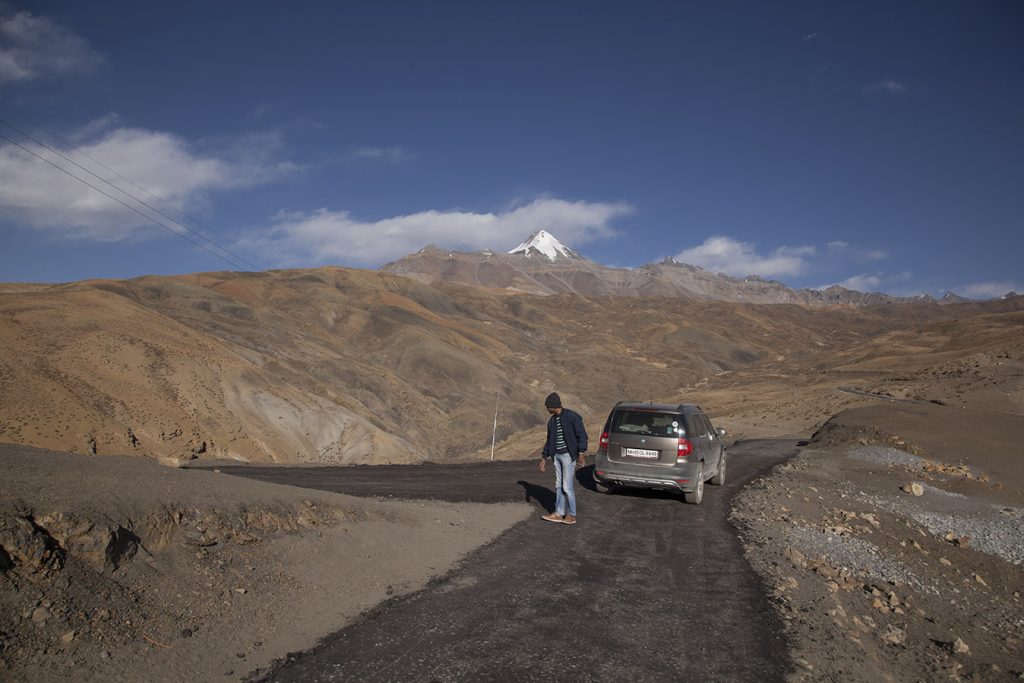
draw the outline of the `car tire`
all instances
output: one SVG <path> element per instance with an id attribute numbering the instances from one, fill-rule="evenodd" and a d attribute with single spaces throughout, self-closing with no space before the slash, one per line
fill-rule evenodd
<path id="1" fill-rule="evenodd" d="M 691 492 L 683 492 L 684 501 L 688 504 L 699 505 L 703 499 L 704 487 L 704 463 L 701 463 L 697 478 L 697 484 L 695 490 Z"/>
<path id="2" fill-rule="evenodd" d="M 721 453 L 718 472 L 709 480 L 709 483 L 716 486 L 722 486 L 725 482 L 727 467 L 726 468 L 727 462 L 726 451 L 723 449 Z"/>
<path id="3" fill-rule="evenodd" d="M 595 476 L 594 480 L 595 490 L 600 493 L 605 494 L 611 494 L 615 488 L 611 485 L 601 483 Z"/>

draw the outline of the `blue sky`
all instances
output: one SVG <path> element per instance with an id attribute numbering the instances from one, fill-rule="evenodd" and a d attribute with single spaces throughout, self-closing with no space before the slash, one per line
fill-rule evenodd
<path id="1" fill-rule="evenodd" d="M 0 2 L 0 238 L 0 281 L 51 281 L 219 270 L 229 265 L 171 233 L 172 229 L 219 252 L 166 215 L 228 247 L 240 267 L 299 267 L 334 264 L 373 268 L 432 243 L 455 249 L 510 249 L 536 229 L 544 227 L 583 255 L 607 265 L 636 266 L 668 256 L 734 275 L 760 274 L 800 288 L 842 283 L 861 290 L 989 297 L 1024 288 L 1024 5 L 1018 2 L 411 2 Z M 54 164 L 121 200 L 120 204 L 53 167 Z"/>

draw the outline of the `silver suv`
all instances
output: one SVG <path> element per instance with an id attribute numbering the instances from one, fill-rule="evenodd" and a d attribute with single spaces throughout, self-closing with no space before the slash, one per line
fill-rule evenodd
<path id="1" fill-rule="evenodd" d="M 688 404 L 662 404 L 631 402 L 619 402 L 612 410 L 604 426 L 595 459 L 594 478 L 598 492 L 609 493 L 618 487 L 652 488 L 681 492 L 687 504 L 700 504 L 703 497 L 705 480 L 717 486 L 724 484 L 726 471 L 725 430 L 715 428 L 699 406 Z"/>

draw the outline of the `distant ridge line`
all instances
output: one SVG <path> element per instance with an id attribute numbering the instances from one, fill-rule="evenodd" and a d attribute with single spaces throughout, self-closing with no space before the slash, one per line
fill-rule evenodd
<path id="1" fill-rule="evenodd" d="M 780 282 L 751 275 L 744 278 L 736 278 L 669 258 L 632 269 L 605 266 L 577 254 L 544 229 L 536 231 L 508 253 L 488 249 L 474 252 L 448 250 L 432 245 L 381 267 L 381 272 L 408 277 L 430 284 L 447 282 L 541 295 L 572 293 L 586 297 L 599 296 L 646 297 L 661 296 L 741 303 L 794 304 L 817 306 L 842 305 L 862 306 L 910 303 L 928 303 L 951 304 L 970 300 L 949 294 L 940 301 L 929 295 L 898 297 L 876 292 L 866 293 L 836 285 L 821 290 L 792 288 Z"/>

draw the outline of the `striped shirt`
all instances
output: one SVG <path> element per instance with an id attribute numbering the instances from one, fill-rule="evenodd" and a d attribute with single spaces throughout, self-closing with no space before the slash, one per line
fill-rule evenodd
<path id="1" fill-rule="evenodd" d="M 565 441 L 560 414 L 555 416 L 556 435 L 555 446 L 556 454 L 568 453 L 569 451 Z"/>

